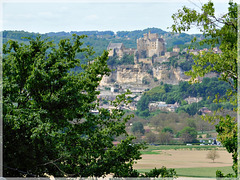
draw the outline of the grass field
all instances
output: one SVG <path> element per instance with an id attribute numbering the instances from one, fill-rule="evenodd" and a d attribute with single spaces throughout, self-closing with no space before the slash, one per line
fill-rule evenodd
<path id="1" fill-rule="evenodd" d="M 216 171 L 219 170 L 223 171 L 224 174 L 233 173 L 231 168 L 232 164 L 232 160 L 231 155 L 224 148 L 212 146 L 149 146 L 148 149 L 144 150 L 142 155 L 142 159 L 137 162 L 133 167 L 140 172 L 146 172 L 154 168 L 160 168 L 164 166 L 168 168 L 174 168 L 176 171 L 179 177 L 216 177 Z M 208 151 L 216 147 L 218 154 L 221 156 L 213 162 L 209 159 L 206 158 Z"/>
<path id="2" fill-rule="evenodd" d="M 160 146 L 149 145 L 146 150 L 141 151 L 142 153 L 151 152 L 162 150 L 209 150 L 214 149 L 225 150 L 224 148 L 216 146 L 206 145 L 205 146 L 199 145 L 194 145 L 190 146 L 186 145 L 158 145 Z"/>
<path id="3" fill-rule="evenodd" d="M 204 168 L 206 167 L 194 168 L 175 168 L 175 169 L 177 173 L 178 177 L 199 177 L 201 178 L 206 177 L 212 178 L 216 177 L 216 171 L 219 170 L 223 172 L 224 174 L 233 173 L 234 173 L 231 166 L 227 166 L 227 167 L 210 167 Z M 149 169 L 139 169 L 138 171 L 141 173 L 149 172 Z"/>
<path id="4" fill-rule="evenodd" d="M 207 167 L 195 168 L 177 168 L 175 169 L 179 177 L 183 176 L 184 177 L 216 177 L 216 171 L 219 170 L 223 172 L 224 174 L 233 173 L 234 173 L 231 166 L 226 166 L 228 167 L 209 167 L 205 168 Z"/>

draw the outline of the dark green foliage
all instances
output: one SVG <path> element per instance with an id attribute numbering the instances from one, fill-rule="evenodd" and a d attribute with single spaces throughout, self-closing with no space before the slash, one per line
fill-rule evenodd
<path id="1" fill-rule="evenodd" d="M 197 113 L 199 109 L 201 104 L 198 105 L 198 103 L 193 103 L 191 104 L 179 107 L 177 110 L 177 112 L 185 112 L 192 116 L 196 114 Z"/>
<path id="2" fill-rule="evenodd" d="M 180 63 L 179 66 L 179 68 L 180 66 L 183 71 L 188 71 L 192 69 L 192 66 L 194 63 L 193 59 L 189 59 L 191 60 L 187 60 L 185 61 Z"/>
<path id="3" fill-rule="evenodd" d="M 3 31 L 2 34 L 3 39 L 3 43 L 5 43 L 9 40 L 11 39 L 14 40 L 23 41 L 28 42 L 28 39 L 24 38 L 21 37 L 27 37 L 36 38 L 38 35 L 38 33 L 31 33 L 23 31 Z M 44 35 L 42 36 L 46 38 L 48 36 Z"/>
<path id="4" fill-rule="evenodd" d="M 63 176 L 84 177 L 93 176 L 100 177 L 110 173 L 120 176 L 119 172 L 132 172 L 132 166 L 135 160 L 140 159 L 140 150 L 144 145 L 138 144 L 131 146 L 134 137 L 128 135 L 125 130 L 125 125 L 132 115 L 124 116 L 124 112 L 118 108 L 123 103 L 128 103 L 125 94 L 119 95 L 111 104 L 117 108 L 110 111 L 99 107 L 97 96 L 100 92 L 96 90 L 103 76 L 109 74 L 111 70 L 107 66 L 108 53 L 105 51 L 102 55 L 90 61 L 89 57 L 93 55 L 92 49 L 89 47 L 83 48 L 82 36 L 73 35 L 72 39 L 61 39 L 57 46 L 50 42 L 43 39 L 39 36 L 34 39 L 30 38 L 27 44 L 21 44 L 12 40 L 2 46 L 4 55 L 3 62 L 3 128 L 4 132 L 3 139 L 3 148 L 4 176 L 8 177 L 35 176 L 44 176 L 44 173 L 59 177 Z M 75 58 L 77 53 L 80 53 L 89 60 L 87 64 L 83 65 L 80 59 Z M 123 135 L 127 137 L 116 146 L 113 145 L 114 138 Z M 80 73 L 71 73 L 70 70 L 76 66 L 82 66 L 83 71 Z M 98 114 L 91 113 L 94 110 L 99 110 Z"/>
<path id="5" fill-rule="evenodd" d="M 150 113 L 148 109 L 143 110 L 145 111 L 137 111 L 136 114 L 141 117 L 147 117 L 151 114 Z"/>
<path id="6" fill-rule="evenodd" d="M 216 179 L 219 180 L 228 180 L 237 179 L 234 174 L 232 174 L 230 173 L 225 175 L 221 172 L 223 171 L 217 170 L 216 173 Z"/>
<path id="7" fill-rule="evenodd" d="M 190 55 L 190 54 L 186 52 L 183 52 L 169 58 L 169 62 L 167 62 L 163 63 L 169 66 L 169 67 L 171 66 L 175 68 L 180 67 L 183 71 L 187 71 L 191 70 L 192 66 L 193 64 L 194 66 L 194 61 L 192 55 Z M 171 49 L 170 51 L 172 51 Z"/>
<path id="8" fill-rule="evenodd" d="M 220 140 L 224 147 L 226 147 L 227 151 L 232 153 L 233 163 L 233 169 L 236 174 L 238 170 L 236 165 L 237 163 L 237 153 L 233 153 L 236 152 L 237 152 L 238 142 L 237 138 L 238 138 L 236 131 L 234 128 L 236 126 L 234 123 L 236 120 L 229 115 L 224 116 L 226 117 L 217 116 L 220 120 L 218 124 L 216 126 L 216 131 L 220 134 L 218 135 L 222 137 L 218 140 Z M 225 137 L 226 136 L 228 137 Z"/>
<path id="9" fill-rule="evenodd" d="M 137 133 L 144 134 L 145 132 L 145 130 L 142 123 L 140 122 L 134 122 L 132 125 L 131 131 L 135 134 Z"/>
<path id="10" fill-rule="evenodd" d="M 172 87 L 172 85 L 168 84 L 164 84 L 164 91 L 167 93 L 171 91 Z"/>
<path id="11" fill-rule="evenodd" d="M 152 177 L 159 178 L 172 177 L 176 178 L 177 177 L 176 172 L 174 169 L 167 169 L 167 168 L 163 166 L 163 167 L 158 169 L 156 168 L 152 169 L 150 172 L 146 172 L 144 177 Z"/>
<path id="12" fill-rule="evenodd" d="M 188 127 L 183 128 L 179 133 L 179 137 L 181 137 L 183 141 L 183 142 L 188 143 L 196 142 L 197 134 L 197 132 L 195 128 L 187 126 Z"/>
<path id="13" fill-rule="evenodd" d="M 149 99 L 150 99 L 149 96 L 143 96 L 138 102 L 137 107 L 139 111 L 143 111 L 147 109 L 148 109 Z"/>
<path id="14" fill-rule="evenodd" d="M 134 64 L 134 56 L 132 55 L 124 54 L 122 58 L 121 60 L 120 58 L 120 65 L 125 64 L 125 65 L 130 64 Z"/>
<path id="15" fill-rule="evenodd" d="M 138 101 L 137 106 L 137 114 L 141 116 L 146 117 L 149 115 L 148 105 L 150 101 L 149 96 L 144 96 L 146 95 L 142 96 L 142 98 Z"/>
<path id="16" fill-rule="evenodd" d="M 153 71 L 154 70 L 150 69 L 146 72 L 149 73 L 151 75 L 153 75 Z"/>
<path id="17" fill-rule="evenodd" d="M 110 56 L 107 62 L 108 65 L 111 66 L 117 66 L 120 60 L 119 59 L 117 56 Z"/>
<path id="18" fill-rule="evenodd" d="M 225 176 L 223 175 L 222 171 L 217 170 L 216 173 L 216 177 L 217 177 L 221 178 Z"/>
<path id="19" fill-rule="evenodd" d="M 212 103 L 215 98 L 215 94 L 218 94 L 218 97 L 225 97 L 227 90 L 232 87 L 227 83 L 223 81 L 218 80 L 215 76 L 214 78 L 203 78 L 202 83 L 193 84 L 189 84 L 188 82 L 183 81 L 179 82 L 179 85 L 163 84 L 152 89 L 146 92 L 141 98 L 138 102 L 137 107 L 138 111 L 144 111 L 148 109 L 148 104 L 152 101 L 163 101 L 169 104 L 173 104 L 176 102 L 180 103 L 182 106 L 177 109 L 177 112 L 185 112 L 190 115 L 194 115 L 198 112 L 200 108 L 206 106 L 212 111 L 218 108 L 222 107 L 226 109 L 232 109 L 236 107 L 228 103 L 224 102 L 218 104 Z M 193 97 L 202 97 L 203 100 L 197 103 L 187 104 L 187 102 L 182 101 L 190 96 Z"/>
<path id="20" fill-rule="evenodd" d="M 50 37 L 57 36 L 55 37 L 71 36 L 73 34 L 79 35 L 79 36 L 83 35 L 92 36 L 96 36 L 105 37 L 114 36 L 114 32 L 112 31 L 76 31 L 66 32 L 62 31 L 64 32 L 50 32 L 45 34 Z"/>
<path id="21" fill-rule="evenodd" d="M 168 132 L 172 134 L 173 134 L 173 129 L 170 127 L 164 127 L 162 131 L 163 132 Z"/>
<path id="22" fill-rule="evenodd" d="M 143 37 L 143 34 L 148 33 L 149 33 L 150 30 L 152 34 L 153 33 L 158 33 L 160 35 L 167 33 L 167 32 L 157 28 L 148 28 L 143 30 L 127 31 L 118 31 L 117 34 L 118 37 L 127 37 L 137 39 Z"/>
<path id="23" fill-rule="evenodd" d="M 172 28 L 173 32 L 179 33 L 188 31 L 195 26 L 202 32 L 204 37 L 199 44 L 200 46 L 209 45 L 210 47 L 208 52 L 194 56 L 195 63 L 190 71 L 185 74 L 192 76 L 191 77 L 191 82 L 195 83 L 198 76 L 203 77 L 210 72 L 216 72 L 221 74 L 220 79 L 230 84 L 231 88 L 226 92 L 224 97 L 219 97 L 219 95 L 215 93 L 215 89 L 210 93 L 212 97 L 216 97 L 215 102 L 230 102 L 235 108 L 237 105 L 237 98 L 239 81 L 238 76 L 239 67 L 237 58 L 238 54 L 238 37 L 239 33 L 238 28 L 239 23 L 238 20 L 238 5 L 232 1 L 229 1 L 228 6 L 228 11 L 219 16 L 215 14 L 216 10 L 212 1 L 203 4 L 199 11 L 184 6 L 184 7 L 172 16 L 174 23 L 171 28 Z M 233 161 L 233 169 L 235 172 L 235 177 L 238 177 L 238 158 L 237 133 L 238 128 L 236 118 L 228 115 L 218 115 L 218 112 L 214 112 L 213 116 L 208 116 L 202 117 L 207 121 L 214 123 L 218 122 L 216 129 L 218 133 L 218 138 L 230 153 L 232 153 Z M 221 53 L 217 54 L 212 51 L 214 46 L 219 46 Z M 219 176 L 223 176 L 222 173 L 218 172 Z M 196 42 L 195 38 L 192 42 Z"/>
<path id="24" fill-rule="evenodd" d="M 157 82 L 158 80 L 155 76 L 154 78 L 154 82 Z"/>
<path id="25" fill-rule="evenodd" d="M 111 66 L 126 65 L 134 64 L 134 56 L 132 55 L 124 54 L 122 58 L 120 60 L 118 56 L 113 56 L 109 57 L 109 59 L 107 63 L 107 64 Z"/>

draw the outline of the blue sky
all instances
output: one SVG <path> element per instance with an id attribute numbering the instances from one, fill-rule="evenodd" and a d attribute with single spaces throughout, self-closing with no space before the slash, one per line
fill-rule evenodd
<path id="1" fill-rule="evenodd" d="M 79 31 L 100 30 L 98 31 L 110 30 L 115 32 L 125 30 L 142 30 L 151 27 L 160 28 L 167 31 L 171 31 L 166 27 L 170 27 L 173 22 L 171 18 L 172 14 L 177 12 L 177 10 L 184 6 L 191 7 L 197 9 L 201 6 L 201 3 L 205 3 L 208 0 L 129 0 L 72 0 L 68 1 L 60 0 L 43 0 L 39 1 L 35 0 L 27 0 L 23 1 L 19 0 L 2 0 L 2 30 L 22 30 L 32 32 L 38 32 L 40 33 L 66 31 L 64 32 Z M 222 14 L 227 11 L 228 4 L 228 0 L 212 0 L 215 4 L 217 14 Z M 197 33 L 196 28 L 188 33 Z"/>

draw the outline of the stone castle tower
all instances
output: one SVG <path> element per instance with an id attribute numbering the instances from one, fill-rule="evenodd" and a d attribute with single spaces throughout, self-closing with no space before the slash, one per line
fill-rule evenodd
<path id="1" fill-rule="evenodd" d="M 166 51 L 165 42 L 163 39 L 164 38 L 159 38 L 157 33 L 150 34 L 152 33 L 150 32 L 146 34 L 144 34 L 143 38 L 141 38 L 137 39 L 137 53 L 139 57 L 137 58 L 144 58 L 156 56 L 157 57 L 164 56 Z"/>

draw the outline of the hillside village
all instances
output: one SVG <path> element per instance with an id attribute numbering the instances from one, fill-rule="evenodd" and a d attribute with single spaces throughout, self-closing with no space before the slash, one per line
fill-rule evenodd
<path id="1" fill-rule="evenodd" d="M 134 57 L 134 65 L 120 65 L 116 67 L 112 67 L 113 70 L 110 76 L 105 76 L 101 82 L 99 89 L 101 93 L 98 98 L 104 100 L 112 100 L 118 95 L 124 92 L 128 89 L 132 92 L 131 96 L 132 100 L 131 104 L 123 106 L 122 108 L 130 110 L 136 110 L 137 103 L 140 99 L 142 94 L 146 91 L 156 86 L 160 85 L 160 83 L 174 84 L 175 85 L 182 81 L 187 81 L 191 78 L 184 74 L 184 71 L 179 67 L 176 68 L 167 66 L 163 63 L 169 62 L 169 58 L 176 56 L 180 53 L 187 53 L 187 49 L 185 49 L 180 52 L 180 47 L 174 46 L 171 52 L 166 52 L 166 43 L 162 35 L 161 37 L 156 33 L 152 33 L 149 31 L 148 33 L 144 34 L 142 38 L 137 39 L 137 49 L 131 48 L 126 48 L 123 43 L 112 43 L 110 42 L 107 48 L 109 52 L 109 57 L 117 56 L 120 59 L 126 54 Z M 178 103 L 172 104 L 167 104 L 164 102 L 153 102 L 149 104 L 149 112 L 157 109 L 169 111 L 173 112 L 180 106 Z M 199 50 L 195 49 L 188 52 L 195 55 L 204 51 L 208 51 L 208 49 Z M 189 104 L 200 101 L 194 97 L 190 97 L 186 99 Z M 114 108 L 109 105 L 103 103 L 102 106 L 109 109 Z M 213 48 L 214 53 L 220 53 L 219 48 Z M 214 74 L 209 74 L 210 77 L 215 76 Z"/>
<path id="2" fill-rule="evenodd" d="M 202 36 L 198 35 L 178 34 L 172 34 L 156 28 L 149 28 L 142 31 L 135 31 L 131 32 L 125 31 L 115 33 L 111 32 L 86 31 L 82 32 L 68 32 L 48 33 L 43 36 L 57 41 L 62 38 L 76 34 L 81 35 L 86 33 L 89 37 L 84 40 L 86 44 L 90 45 L 95 47 L 96 54 L 100 55 L 105 48 L 109 51 L 109 59 L 116 56 L 119 61 L 125 56 L 132 56 L 133 63 L 110 66 L 113 70 L 109 77 L 105 76 L 102 80 L 98 89 L 101 92 L 98 98 L 102 100 L 101 104 L 103 108 L 111 109 L 112 107 L 108 104 L 106 100 L 113 100 L 117 96 L 129 89 L 132 93 L 130 96 L 132 100 L 131 104 L 123 106 L 122 108 L 130 110 L 136 110 L 138 101 L 140 100 L 143 94 L 153 88 L 163 84 L 168 84 L 177 85 L 182 81 L 188 81 L 190 78 L 183 73 L 187 70 L 179 66 L 185 62 L 191 69 L 191 64 L 184 57 L 198 54 L 208 50 L 207 48 L 199 49 L 186 49 L 191 39 L 195 37 L 199 40 L 202 40 Z M 158 101 L 158 102 L 149 102 L 149 111 L 162 110 L 174 112 L 180 105 L 176 103 L 168 104 L 166 102 Z M 3 41 L 5 42 L 9 39 L 14 39 L 24 43 L 21 37 L 28 36 L 36 37 L 36 34 L 22 31 L 3 31 Z M 194 102 L 198 102 L 195 97 L 190 96 L 184 100 L 190 104 Z M 212 49 L 214 53 L 222 53 L 217 47 Z M 173 62 L 173 59 L 179 62 L 179 65 L 175 66 Z M 213 77 L 217 74 L 209 74 L 208 77 Z M 79 56 L 77 57 L 81 59 L 83 57 Z M 74 69 L 78 72 L 78 68 Z M 206 108 L 203 112 L 207 112 Z M 189 102 L 188 99 L 192 99 Z"/>

